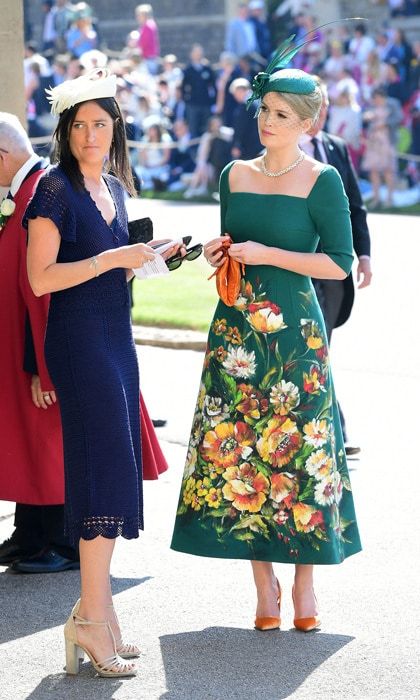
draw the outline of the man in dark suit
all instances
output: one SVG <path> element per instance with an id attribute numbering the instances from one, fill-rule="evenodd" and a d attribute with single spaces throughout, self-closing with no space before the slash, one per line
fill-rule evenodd
<path id="1" fill-rule="evenodd" d="M 251 87 L 250 82 L 245 78 L 237 78 L 232 83 L 229 89 L 234 98 L 238 104 L 234 112 L 233 119 L 233 137 L 231 154 L 234 159 L 238 159 L 247 160 L 255 157 L 262 151 L 262 146 L 259 139 L 257 121 L 255 115 L 257 107 L 254 103 L 247 109 L 246 103 L 250 93 Z"/>
<path id="2" fill-rule="evenodd" d="M 200 136 L 205 132 L 208 120 L 211 115 L 211 108 L 215 104 L 216 96 L 215 75 L 208 61 L 204 56 L 204 52 L 202 46 L 198 44 L 194 44 L 190 53 L 190 61 L 185 69 L 182 84 L 182 94 L 185 105 L 185 115 L 191 136 L 193 138 Z"/>
<path id="3" fill-rule="evenodd" d="M 353 239 L 353 246 L 358 259 L 357 276 L 358 288 L 362 289 L 370 284 L 372 275 L 370 257 L 370 238 L 367 222 L 367 212 L 363 203 L 355 171 L 346 145 L 343 139 L 330 135 L 323 130 L 327 117 L 329 102 L 326 86 L 318 80 L 323 94 L 323 102 L 318 120 L 309 133 L 309 139 L 302 141 L 301 146 L 310 155 L 320 161 L 328 163 L 336 168 L 340 175 L 349 201 Z M 313 280 L 318 299 L 324 315 L 329 343 L 333 329 L 342 325 L 349 319 L 354 301 L 355 293 L 353 278 L 351 274 L 345 280 Z M 360 452 L 359 447 L 346 444 L 346 454 L 351 455 Z M 344 441 L 347 443 L 346 427 L 343 415 L 340 409 Z"/>

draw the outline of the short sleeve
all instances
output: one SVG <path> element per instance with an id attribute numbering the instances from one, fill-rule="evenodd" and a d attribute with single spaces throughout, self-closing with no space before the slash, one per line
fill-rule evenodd
<path id="1" fill-rule="evenodd" d="M 226 233 L 225 222 L 227 203 L 228 196 L 230 191 L 229 186 L 229 173 L 235 161 L 233 161 L 226 165 L 222 172 L 220 176 L 219 185 L 220 204 L 221 224 L 221 234 L 222 236 Z"/>
<path id="2" fill-rule="evenodd" d="M 62 239 L 69 242 L 76 242 L 76 222 L 73 209 L 69 205 L 69 198 L 65 179 L 57 170 L 52 169 L 44 174 L 38 182 L 36 190 L 26 209 L 22 222 L 23 227 L 28 228 L 28 221 L 39 217 L 48 218 L 56 225 Z"/>
<path id="3" fill-rule="evenodd" d="M 349 275 L 353 261 L 353 244 L 351 224 L 349 204 L 340 175 L 335 168 L 328 166 L 320 174 L 308 198 L 309 211 L 320 239 L 321 250 L 327 255 Z"/>

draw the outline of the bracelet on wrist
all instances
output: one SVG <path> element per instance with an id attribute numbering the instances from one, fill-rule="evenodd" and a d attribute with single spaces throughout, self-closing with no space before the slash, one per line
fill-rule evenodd
<path id="1" fill-rule="evenodd" d="M 100 276 L 99 275 L 99 271 L 98 266 L 99 262 L 96 256 L 92 256 L 90 260 L 89 268 L 94 270 L 95 276 L 96 277 Z"/>

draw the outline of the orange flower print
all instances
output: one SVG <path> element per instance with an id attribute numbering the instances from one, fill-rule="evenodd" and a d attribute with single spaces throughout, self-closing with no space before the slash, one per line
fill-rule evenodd
<path id="1" fill-rule="evenodd" d="M 277 332 L 287 327 L 283 319 L 283 315 L 279 306 L 267 300 L 268 301 L 255 302 L 248 305 L 247 310 L 247 320 L 255 331 L 266 334 Z"/>
<path id="2" fill-rule="evenodd" d="M 214 352 L 214 356 L 218 362 L 222 362 L 226 359 L 227 353 L 227 351 L 222 347 L 224 346 L 219 346 Z"/>
<path id="3" fill-rule="evenodd" d="M 295 422 L 286 416 L 276 416 L 268 421 L 267 427 L 263 431 L 262 436 L 258 441 L 256 445 L 258 451 L 262 459 L 267 462 L 276 467 L 280 467 L 288 464 L 299 450 L 302 443 L 302 437 L 298 430 Z"/>
<path id="4" fill-rule="evenodd" d="M 305 424 L 303 428 L 305 442 L 314 447 L 321 447 L 327 442 L 329 434 L 329 427 L 325 419 L 319 420 L 313 419 L 309 423 Z"/>
<path id="5" fill-rule="evenodd" d="M 241 459 L 247 459 L 252 452 L 252 447 L 255 443 L 255 432 L 245 423 L 240 421 L 235 424 L 231 422 L 226 422 L 218 424 L 213 430 L 206 432 L 201 448 L 201 454 L 204 460 L 210 462 L 217 467 L 223 466 L 226 470 L 229 466 L 237 465 Z"/>
<path id="6" fill-rule="evenodd" d="M 297 531 L 306 533 L 314 531 L 316 527 L 324 525 L 323 513 L 310 505 L 302 503 L 297 503 L 292 507 L 295 526 Z"/>
<path id="7" fill-rule="evenodd" d="M 297 493 L 297 486 L 295 476 L 286 472 L 281 473 L 276 473 L 271 476 L 271 484 L 270 499 L 278 503 L 282 502 L 291 495 Z"/>
<path id="8" fill-rule="evenodd" d="M 303 385 L 304 391 L 310 394 L 318 394 L 326 391 L 324 385 L 326 381 L 326 376 L 322 372 L 319 365 L 313 364 L 310 368 L 309 373 L 303 372 Z"/>
<path id="9" fill-rule="evenodd" d="M 233 507 L 240 511 L 247 511 L 253 513 L 259 512 L 266 499 L 269 488 L 269 481 L 264 475 L 258 472 L 255 467 L 244 461 L 240 466 L 230 467 L 224 472 L 223 477 L 227 482 L 222 489 L 225 499 L 232 502 Z"/>
<path id="10" fill-rule="evenodd" d="M 281 379 L 281 382 L 273 386 L 270 393 L 270 402 L 273 407 L 276 414 L 282 415 L 286 415 L 300 404 L 299 388 L 291 382 L 287 382 Z"/>
<path id="11" fill-rule="evenodd" d="M 237 344 L 238 345 L 242 344 L 242 338 L 238 328 L 235 326 L 233 327 L 228 327 L 225 337 L 226 341 L 232 343 L 233 345 Z"/>
<path id="12" fill-rule="evenodd" d="M 325 345 L 324 340 L 319 327 L 317 323 L 311 319 L 300 319 L 301 328 L 301 332 L 305 340 L 308 347 L 313 350 L 317 350 Z"/>
<path id="13" fill-rule="evenodd" d="M 213 324 L 213 332 L 217 335 L 221 335 L 226 332 L 227 327 L 227 323 L 226 319 L 215 319 L 215 320 Z"/>
<path id="14" fill-rule="evenodd" d="M 268 399 L 264 398 L 262 393 L 249 384 L 243 383 L 237 386 L 238 390 L 242 392 L 242 400 L 237 404 L 236 409 L 245 416 L 249 418 L 258 419 L 268 411 Z"/>

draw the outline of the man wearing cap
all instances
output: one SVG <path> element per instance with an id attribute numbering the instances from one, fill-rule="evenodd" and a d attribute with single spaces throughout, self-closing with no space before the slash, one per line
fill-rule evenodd
<path id="1" fill-rule="evenodd" d="M 0 499 L 16 502 L 15 529 L 11 537 L 0 545 L 0 565 L 10 565 L 13 571 L 21 573 L 46 573 L 78 568 L 77 554 L 64 537 L 64 484 L 61 425 L 54 389 L 45 364 L 43 346 L 48 306 L 48 297 L 36 298 L 30 288 L 26 271 L 26 232 L 22 226 L 22 217 L 43 171 L 40 158 L 35 154 L 25 131 L 16 117 L 8 113 L 0 113 L 0 186 L 10 189 L 1 206 L 0 227 L 0 330 L 2 341 L 0 345 L 0 440 L 2 448 L 0 478 Z"/>

